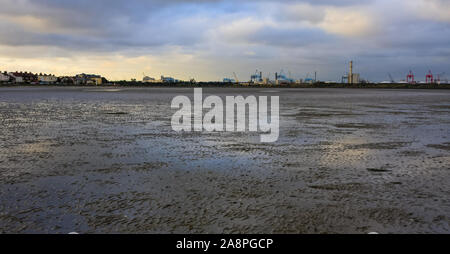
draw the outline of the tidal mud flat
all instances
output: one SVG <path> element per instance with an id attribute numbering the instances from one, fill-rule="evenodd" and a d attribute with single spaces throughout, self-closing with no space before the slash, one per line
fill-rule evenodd
<path id="1" fill-rule="evenodd" d="M 272 144 L 259 143 L 259 133 L 176 133 L 171 130 L 170 119 L 175 110 L 170 109 L 170 102 L 177 95 L 192 96 L 193 88 L 35 88 L 0 88 L 0 233 L 67 233 L 75 231 L 81 233 L 366 233 L 374 231 L 381 233 L 450 233 L 450 90 L 306 89 L 204 88 L 204 95 L 280 96 L 280 139 Z"/>

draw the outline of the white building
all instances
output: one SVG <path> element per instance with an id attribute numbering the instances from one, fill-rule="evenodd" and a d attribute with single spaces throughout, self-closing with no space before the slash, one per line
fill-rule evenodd
<path id="1" fill-rule="evenodd" d="M 0 73 L 0 82 L 6 82 L 10 81 L 10 76 L 6 74 L 2 73 Z"/>
<path id="2" fill-rule="evenodd" d="M 23 83 L 24 81 L 23 77 L 21 76 L 16 75 L 13 73 L 8 73 L 8 74 L 11 78 L 13 82 L 18 83 Z"/>
<path id="3" fill-rule="evenodd" d="M 58 78 L 56 76 L 52 75 L 39 75 L 38 77 L 38 81 L 44 83 L 53 83 L 57 82 Z"/>

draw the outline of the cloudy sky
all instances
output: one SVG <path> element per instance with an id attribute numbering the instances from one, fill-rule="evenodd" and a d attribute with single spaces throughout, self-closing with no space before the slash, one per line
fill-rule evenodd
<path id="1" fill-rule="evenodd" d="M 283 70 L 294 78 L 303 78 L 317 71 L 319 79 L 337 81 L 346 73 L 349 60 L 355 61 L 355 69 L 364 78 L 374 81 L 387 80 L 389 72 L 398 80 L 403 79 L 411 68 L 421 81 L 429 69 L 436 73 L 450 72 L 450 0 L 288 0 L 284 1 L 254 0 L 97 0 L 0 0 L 0 71 L 13 71 L 17 70 L 52 73 L 59 75 L 70 75 L 83 72 L 101 74 L 112 80 L 137 78 L 142 79 L 143 74 L 158 78 L 162 74 L 182 79 L 195 78 L 199 80 L 220 80 L 224 77 L 232 77 L 235 71 L 241 80 L 247 80 L 256 69 L 263 71 L 265 76 Z"/>

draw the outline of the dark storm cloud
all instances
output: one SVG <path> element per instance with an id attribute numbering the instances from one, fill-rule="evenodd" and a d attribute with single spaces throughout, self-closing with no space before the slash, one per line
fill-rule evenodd
<path id="1" fill-rule="evenodd" d="M 275 64 L 291 63 L 293 59 L 308 59 L 315 62 L 344 61 L 353 58 L 367 61 L 372 60 L 382 68 L 406 68 L 391 59 L 408 56 L 408 62 L 418 62 L 425 56 L 430 63 L 449 60 L 450 30 L 450 20 L 446 14 L 450 8 L 448 1 L 440 0 L 291 0 L 284 1 L 258 0 L 231 1 L 217 0 L 127 0 L 2 0 L 0 11 L 0 46 L 31 47 L 56 47 L 68 52 L 92 54 L 96 52 L 128 54 L 132 51 L 134 56 L 166 51 L 166 47 L 176 47 L 180 52 L 214 61 L 228 57 L 239 60 L 250 59 L 276 59 Z"/>
<path id="2" fill-rule="evenodd" d="M 17 2 L 6 0 L 0 11 L 7 18 L 1 25 L 0 36 L 0 43 L 4 45 L 46 45 L 78 49 L 95 50 L 99 48 L 115 50 L 112 46 L 117 46 L 119 51 L 122 47 L 149 47 L 168 44 L 183 45 L 189 45 L 203 38 L 201 34 L 194 36 L 189 30 L 197 29 L 196 24 L 189 23 L 183 23 L 182 19 L 185 14 L 182 6 L 177 5 L 173 8 L 166 8 L 175 4 L 200 3 L 208 1 L 123 1 L 105 0 L 92 1 L 82 0 L 74 1 L 38 0 Z M 22 18 L 32 17 L 46 25 L 42 28 L 31 25 L 18 22 Z"/>
<path id="3" fill-rule="evenodd" d="M 219 10 L 223 8 L 224 11 L 239 11 L 246 8 L 250 5 L 258 5 L 262 3 L 272 3 L 279 4 L 279 1 L 263 0 L 249 0 L 245 1 L 239 0 L 226 1 L 220 0 L 117 0 L 30 0 L 21 1 L 9 0 L 5 0 L 0 9 L 0 14 L 13 15 L 26 15 L 35 16 L 46 20 L 53 25 L 70 29 L 71 28 L 98 29 L 115 30 L 112 26 L 116 20 L 121 20 L 130 24 L 142 24 L 150 17 L 155 16 L 162 19 L 161 22 L 170 22 L 170 19 L 176 19 L 183 15 L 195 14 L 188 11 L 193 11 L 202 12 L 201 8 L 204 8 L 205 14 Z M 344 6 L 369 2 L 372 0 L 342 0 L 338 1 L 330 0 L 290 0 L 281 2 L 284 4 L 291 3 L 308 3 L 314 5 L 321 5 Z"/>
<path id="4" fill-rule="evenodd" d="M 204 41 L 208 31 L 219 25 L 220 16 L 241 12 L 241 16 L 257 16 L 258 7 L 265 4 L 276 5 L 281 5 L 279 1 L 257 1 L 253 0 L 241 1 L 199 0 L 130 0 L 126 1 L 122 0 L 26 0 L 20 1 L 4 0 L 0 14 L 10 18 L 2 21 L 0 44 L 7 45 L 45 45 L 62 47 L 67 49 L 106 50 L 118 50 L 131 47 L 151 47 L 169 45 L 191 46 Z M 299 47 L 307 41 L 311 42 L 314 37 L 323 41 L 325 36 L 320 31 L 309 29 L 310 34 L 306 35 L 306 30 L 289 32 L 286 28 L 278 30 L 269 28 L 249 38 L 253 42 L 259 39 L 262 44 L 268 43 L 274 45 L 278 41 L 280 46 L 291 46 L 299 41 Z M 335 1 L 329 0 L 305 0 L 301 1 L 293 0 L 283 1 L 283 5 L 302 3 L 307 3 L 315 6 L 320 5 L 343 6 L 366 3 L 372 1 L 348 0 Z M 16 21 L 25 17 L 32 17 L 44 24 L 44 27 L 35 27 L 29 22 L 24 24 Z M 198 18 L 205 17 L 209 19 L 204 22 L 189 21 L 193 17 Z M 284 17 L 284 9 L 279 9 L 277 16 Z M 280 36 L 285 36 L 285 40 L 277 40 Z M 317 22 L 323 18 L 319 16 Z"/>
<path id="5" fill-rule="evenodd" d="M 248 36 L 247 40 L 252 43 L 256 43 L 260 44 L 273 46 L 294 47 L 300 47 L 319 43 L 322 41 L 326 41 L 330 40 L 332 36 L 328 35 L 321 30 L 304 28 L 300 29 L 284 28 L 278 28 L 269 26 L 259 30 L 255 33 Z"/>

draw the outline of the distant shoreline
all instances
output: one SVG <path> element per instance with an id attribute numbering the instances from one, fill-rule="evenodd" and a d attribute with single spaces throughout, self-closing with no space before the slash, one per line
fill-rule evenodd
<path id="1" fill-rule="evenodd" d="M 345 84 L 337 83 L 329 84 L 325 83 L 305 84 L 295 84 L 273 85 L 260 85 L 226 84 L 218 82 L 200 82 L 195 84 L 187 83 L 154 83 L 148 84 L 137 82 L 118 82 L 116 83 L 98 85 L 85 85 L 63 84 L 35 84 L 33 85 L 24 83 L 22 84 L 0 84 L 0 88 L 5 87 L 40 87 L 84 87 L 88 88 L 101 87 L 115 87 L 152 88 L 193 88 L 197 87 L 218 88 L 275 88 L 279 89 L 286 88 L 342 88 L 365 89 L 450 89 L 450 84 L 406 84 L 402 83 L 384 84 L 367 83 L 363 84 Z"/>

